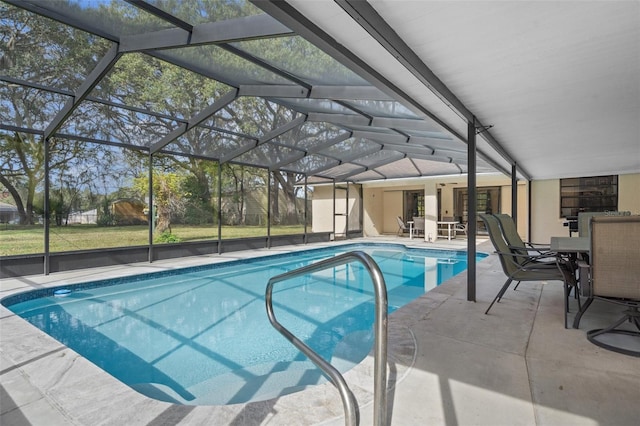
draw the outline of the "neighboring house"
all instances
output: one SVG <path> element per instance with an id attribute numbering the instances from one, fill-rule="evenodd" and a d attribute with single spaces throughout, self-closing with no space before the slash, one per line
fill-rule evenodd
<path id="1" fill-rule="evenodd" d="M 258 188 L 249 191 L 245 194 L 242 212 L 242 218 L 239 217 L 239 207 L 235 197 L 228 195 L 223 195 L 222 199 L 223 223 L 230 224 L 237 224 L 241 223 L 252 226 L 266 226 L 268 201 L 266 188 Z M 271 217 L 272 224 L 301 224 L 304 220 L 304 198 L 297 197 L 295 206 L 296 214 L 295 223 L 288 223 L 284 217 L 286 214 L 286 206 L 289 202 L 284 193 L 280 192 L 279 196 L 280 214 L 282 218 Z M 311 210 L 311 200 L 308 200 L 309 214 Z"/>
<path id="2" fill-rule="evenodd" d="M 247 191 L 244 197 L 242 205 L 242 210 L 240 213 L 240 203 L 235 196 L 229 195 L 223 195 L 222 200 L 223 223 L 236 225 L 242 223 L 246 225 L 266 225 L 267 214 L 266 209 L 266 190 L 263 188 Z"/>
<path id="3" fill-rule="evenodd" d="M 146 207 L 145 203 L 139 200 L 131 199 L 122 199 L 114 201 L 111 205 L 111 211 L 119 225 L 138 225 L 147 223 L 147 216 L 144 212 Z"/>
<path id="4" fill-rule="evenodd" d="M 9 204 L 0 202 L 0 223 L 8 223 L 17 220 L 19 216 L 18 210 L 16 206 Z"/>
<path id="5" fill-rule="evenodd" d="M 80 212 L 73 212 L 69 214 L 67 224 L 97 224 L 97 209 L 93 209 L 88 211 Z"/>

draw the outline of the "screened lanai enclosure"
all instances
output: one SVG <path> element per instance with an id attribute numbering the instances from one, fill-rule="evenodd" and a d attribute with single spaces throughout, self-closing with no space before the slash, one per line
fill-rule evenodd
<path id="1" fill-rule="evenodd" d="M 360 217 L 360 183 L 374 180 L 467 173 L 468 165 L 466 135 L 460 135 L 425 110 L 403 98 L 357 58 L 319 47 L 305 34 L 299 35 L 273 16 L 274 4 L 260 1 L 207 0 L 193 1 L 159 0 L 5 0 L 0 2 L 0 201 L 13 210 L 2 225 L 4 235 L 0 247 L 3 277 L 110 264 L 313 241 L 362 234 L 361 217 L 333 232 L 314 232 L 310 210 L 315 185 L 332 185 Z M 479 151 L 475 167 L 478 172 L 506 170 Z M 332 215 L 353 214 L 334 210 Z"/>

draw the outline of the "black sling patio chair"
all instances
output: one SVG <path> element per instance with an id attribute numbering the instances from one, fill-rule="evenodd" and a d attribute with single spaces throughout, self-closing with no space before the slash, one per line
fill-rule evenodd
<path id="1" fill-rule="evenodd" d="M 564 282 L 564 325 L 567 329 L 568 296 L 570 288 L 577 285 L 573 269 L 562 259 L 557 257 L 555 262 L 544 262 L 540 260 L 549 258 L 548 254 L 537 255 L 528 253 L 524 254 L 511 250 L 500 227 L 498 218 L 490 214 L 481 214 L 480 217 L 484 222 L 490 238 L 498 256 L 502 267 L 507 279 L 485 312 L 487 314 L 495 303 L 501 300 L 512 281 L 549 281 L 556 280 Z"/>

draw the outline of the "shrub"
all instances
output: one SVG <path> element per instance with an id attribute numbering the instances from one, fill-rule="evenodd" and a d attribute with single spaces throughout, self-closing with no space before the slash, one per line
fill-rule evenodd
<path id="1" fill-rule="evenodd" d="M 163 232 L 160 235 L 155 238 L 155 242 L 160 243 L 174 243 L 182 241 L 179 237 L 171 233 L 171 232 L 167 230 Z"/>

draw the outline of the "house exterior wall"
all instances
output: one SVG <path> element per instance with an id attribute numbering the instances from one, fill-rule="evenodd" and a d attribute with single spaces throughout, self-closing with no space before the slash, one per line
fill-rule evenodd
<path id="1" fill-rule="evenodd" d="M 333 189 L 333 185 L 322 185 L 314 187 L 311 206 L 312 214 L 312 232 L 334 232 L 334 213 L 337 213 L 335 216 L 335 233 L 339 235 L 346 233 L 347 219 L 350 232 L 360 228 L 360 194 L 359 189 L 356 185 L 349 186 L 349 198 L 347 207 L 346 192 L 344 189 L 337 188 L 336 193 L 335 212 L 334 212 Z"/>
<path id="2" fill-rule="evenodd" d="M 619 181 L 618 179 L 619 191 L 618 210 L 623 211 L 629 211 L 633 214 L 640 214 L 640 173 L 636 174 L 619 175 Z"/>
<path id="3" fill-rule="evenodd" d="M 436 182 L 432 180 L 430 180 L 424 183 L 425 197 L 425 229 L 423 238 L 427 241 L 434 241 L 437 239 L 438 229 L 437 220 L 438 222 L 438 206 Z M 450 198 L 454 198 L 452 194 Z"/>
<path id="4" fill-rule="evenodd" d="M 0 202 L 0 223 L 8 223 L 15 220 L 19 218 L 18 210 L 16 206 L 6 203 Z"/>
<path id="5" fill-rule="evenodd" d="M 550 180 L 532 181 L 532 234 L 531 241 L 542 243 L 549 242 L 551 236 L 569 236 L 568 228 L 562 225 L 566 220 L 560 217 L 560 180 L 555 178 Z M 633 214 L 640 214 L 640 174 L 634 174 L 618 175 L 618 211 L 629 211 Z"/>
<path id="6" fill-rule="evenodd" d="M 402 216 L 403 212 L 402 190 L 388 190 L 383 192 L 383 202 L 381 211 L 383 212 L 383 233 L 388 234 L 394 233 L 398 231 L 399 225 L 397 220 L 397 216 Z"/>
<path id="7" fill-rule="evenodd" d="M 146 206 L 144 202 L 137 200 L 132 200 L 125 199 L 114 201 L 111 205 L 112 214 L 116 217 L 118 224 L 131 225 L 147 223 L 148 218 L 144 211 Z"/>
<path id="8" fill-rule="evenodd" d="M 363 191 L 363 229 L 364 235 L 371 236 L 378 236 L 384 234 L 385 225 L 384 218 L 384 213 L 383 209 L 379 208 L 377 203 L 381 200 L 383 200 L 384 192 L 382 188 L 371 188 L 371 189 Z M 388 229 L 391 226 L 387 226 Z"/>
<path id="9" fill-rule="evenodd" d="M 467 184 L 466 176 L 425 178 L 363 184 L 363 230 L 365 236 L 376 236 L 386 234 L 395 234 L 399 228 L 395 217 L 402 215 L 403 204 L 402 190 L 425 189 L 425 239 L 437 234 L 435 227 L 430 229 L 430 223 L 434 224 L 439 212 L 453 212 L 453 188 L 465 188 Z M 524 240 L 540 243 L 548 243 L 551 236 L 569 236 L 568 228 L 562 225 L 565 221 L 560 215 L 559 179 L 518 182 L 518 209 L 517 222 L 518 232 Z M 332 231 L 332 186 L 315 188 L 313 204 L 313 232 Z M 618 186 L 618 210 L 640 214 L 640 174 L 619 175 Z M 501 188 L 501 197 L 500 208 L 502 213 L 511 214 L 511 179 L 502 175 L 478 175 L 477 180 L 477 187 L 486 187 L 497 186 Z M 529 186 L 531 191 L 531 235 L 529 235 L 529 203 L 528 190 Z M 438 210 L 436 194 L 440 190 L 441 206 Z"/>
<path id="10" fill-rule="evenodd" d="M 425 230 L 424 237 L 427 241 L 430 235 L 433 240 L 437 234 L 437 222 L 442 216 L 453 215 L 454 199 L 454 188 L 465 188 L 468 184 L 465 176 L 456 176 L 454 177 L 424 178 L 375 183 L 363 183 L 364 211 L 364 236 L 375 236 L 385 234 L 394 234 L 398 231 L 397 216 L 402 216 L 403 210 L 403 191 L 414 190 L 424 190 L 425 196 Z M 496 186 L 501 187 L 502 212 L 511 213 L 511 179 L 501 175 L 480 175 L 478 179 L 478 187 Z M 526 196 L 527 190 L 527 182 L 519 182 L 518 189 L 518 202 L 520 214 L 518 218 L 518 229 L 522 236 L 526 236 L 528 224 L 526 212 L 528 201 Z M 440 208 L 438 208 L 437 195 L 440 191 Z"/>
<path id="11" fill-rule="evenodd" d="M 565 220 L 560 217 L 560 188 L 559 179 L 553 179 L 551 180 L 543 180 L 533 181 L 531 185 L 532 211 L 531 209 L 532 232 L 531 241 L 538 243 L 545 243 L 549 242 L 551 236 L 569 236 L 568 228 L 563 226 Z"/>
<path id="12" fill-rule="evenodd" d="M 333 232 L 333 222 L 334 214 L 333 210 L 334 206 L 333 201 L 333 186 L 315 186 L 312 195 L 312 232 Z"/>

